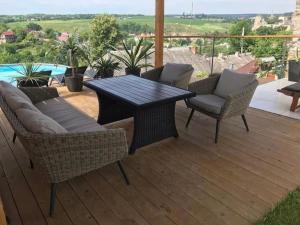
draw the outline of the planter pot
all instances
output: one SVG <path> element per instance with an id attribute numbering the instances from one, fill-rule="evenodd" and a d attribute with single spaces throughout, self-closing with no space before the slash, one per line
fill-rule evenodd
<path id="1" fill-rule="evenodd" d="M 27 80 L 17 80 L 17 86 L 20 87 L 39 87 L 39 86 L 38 82 L 33 81 L 29 80 L 25 81 Z"/>
<path id="2" fill-rule="evenodd" d="M 65 77 L 65 82 L 67 87 L 70 92 L 78 92 L 82 91 L 83 85 L 83 76 L 74 76 L 76 77 L 71 76 L 67 77 L 69 76 Z"/>
<path id="3" fill-rule="evenodd" d="M 102 79 L 109 78 L 114 76 L 114 70 L 102 71 L 100 69 L 96 75 L 96 78 L 100 78 Z"/>
<path id="4" fill-rule="evenodd" d="M 292 61 L 289 61 L 289 65 L 288 78 L 289 81 L 298 82 L 300 82 L 300 62 L 294 60 L 290 60 Z"/>
<path id="5" fill-rule="evenodd" d="M 274 74 L 270 72 L 268 73 L 267 74 L 266 79 L 271 80 L 276 80 L 276 74 Z"/>
<path id="6" fill-rule="evenodd" d="M 131 68 L 125 68 L 125 71 L 126 75 L 131 75 L 140 76 L 141 72 L 141 68 L 137 68 L 134 70 L 129 69 Z"/>

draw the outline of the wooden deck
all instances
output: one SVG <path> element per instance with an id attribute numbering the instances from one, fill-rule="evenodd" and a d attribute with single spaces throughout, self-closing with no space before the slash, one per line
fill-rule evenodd
<path id="1" fill-rule="evenodd" d="M 89 174 L 59 185 L 55 214 L 53 218 L 48 218 L 49 190 L 47 180 L 36 171 L 30 169 L 27 154 L 19 142 L 12 144 L 12 130 L 1 112 L 0 119 L 1 128 L 0 135 L 0 153 L 1 167 L 0 191 L 6 211 L 12 225 L 72 225 L 176 225 L 245 225 L 250 224 L 259 218 L 290 191 L 297 187 L 300 183 L 300 125 L 298 121 L 251 109 L 248 114 L 248 121 L 252 132 L 246 133 L 241 118 L 236 118 L 225 121 L 221 126 L 219 144 L 215 145 L 213 141 L 215 121 L 203 115 L 197 114 L 192 121 L 189 129 L 183 128 L 189 112 L 182 104 L 178 104 L 176 113 L 178 129 L 180 136 L 177 140 L 172 138 L 151 146 L 146 147 L 124 161 L 124 166 L 129 176 L 131 182 L 131 186 L 126 186 L 120 174 L 116 165 L 111 165 Z M 69 93 L 62 89 L 61 93 L 70 102 L 93 117 L 98 115 L 98 104 L 94 93 L 86 90 L 78 95 Z M 111 125 L 126 128 L 130 139 L 132 128 L 132 120 L 127 120 Z"/>

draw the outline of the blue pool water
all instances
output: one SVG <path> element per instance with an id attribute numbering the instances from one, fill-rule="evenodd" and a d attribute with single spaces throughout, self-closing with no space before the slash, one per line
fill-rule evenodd
<path id="1" fill-rule="evenodd" d="M 18 71 L 22 71 L 23 69 L 22 65 L 19 65 L 15 64 L 13 65 L 0 65 L 0 80 L 2 80 L 10 83 L 15 84 L 15 79 L 16 77 L 20 77 L 23 75 L 17 72 Z M 51 70 L 52 71 L 51 76 L 54 76 L 60 74 L 64 74 L 67 67 L 66 66 L 49 64 L 38 64 L 36 67 L 36 71 L 47 71 Z"/>

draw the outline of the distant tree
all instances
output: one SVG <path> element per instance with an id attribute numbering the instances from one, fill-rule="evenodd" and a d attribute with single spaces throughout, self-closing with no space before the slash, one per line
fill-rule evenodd
<path id="1" fill-rule="evenodd" d="M 55 32 L 55 30 L 51 28 L 47 28 L 45 31 L 45 37 L 49 39 L 55 39 L 56 38 L 57 32 Z"/>
<path id="2" fill-rule="evenodd" d="M 277 60 L 281 60 L 284 53 L 286 56 L 289 49 L 284 46 L 285 42 L 285 40 L 281 38 L 260 38 L 255 40 L 255 43 L 250 49 L 253 55 L 258 58 L 263 57 L 274 56 Z M 271 33 L 275 35 L 286 34 L 291 34 L 291 32 L 283 31 L 278 31 L 280 32 Z"/>
<path id="3" fill-rule="evenodd" d="M 251 34 L 252 30 L 252 21 L 250 20 L 240 20 L 233 25 L 231 26 L 229 31 L 230 35 L 234 35 L 241 36 L 244 29 L 244 34 L 247 35 Z M 250 46 L 253 44 L 253 40 L 249 39 L 231 38 L 230 41 L 232 51 L 240 51 L 242 42 L 243 44 L 245 49 L 247 50 L 249 46 Z"/>
<path id="4" fill-rule="evenodd" d="M 255 31 L 257 35 L 274 35 L 280 32 L 284 32 L 287 28 L 283 26 L 272 28 L 274 27 L 270 27 L 262 26 L 264 27 L 260 27 Z"/>
<path id="5" fill-rule="evenodd" d="M 0 34 L 3 32 L 8 30 L 8 26 L 4 23 L 0 23 Z"/>
<path id="6" fill-rule="evenodd" d="M 95 54 L 103 53 L 104 52 L 112 46 L 114 46 L 120 41 L 121 37 L 119 26 L 115 17 L 110 15 L 104 14 L 103 15 L 99 15 L 94 18 L 91 23 L 91 33 L 90 38 L 91 44 L 93 47 Z"/>
<path id="7" fill-rule="evenodd" d="M 42 29 L 42 27 L 38 24 L 34 23 L 31 23 L 27 24 L 26 28 L 30 30 L 37 31 L 43 30 Z"/>
<path id="8" fill-rule="evenodd" d="M 20 27 L 16 27 L 14 30 L 15 33 L 17 38 L 16 37 L 16 42 L 20 42 L 24 40 L 27 34 L 25 30 L 23 29 L 25 28 Z"/>

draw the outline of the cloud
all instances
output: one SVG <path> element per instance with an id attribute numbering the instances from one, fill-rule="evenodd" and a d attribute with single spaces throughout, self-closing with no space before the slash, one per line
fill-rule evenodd
<path id="1" fill-rule="evenodd" d="M 51 13 L 55 14 L 70 13 L 100 13 L 104 12 L 111 13 L 122 13 L 145 14 L 154 14 L 155 4 L 155 0 L 76 0 L 0 0 L 0 14 L 17 14 L 40 13 Z M 247 0 L 249 1 L 241 0 L 165 0 L 166 7 L 166 13 L 170 14 L 186 12 L 191 12 L 192 6 L 192 1 L 194 4 L 194 13 L 208 13 L 213 14 L 222 13 L 226 13 L 230 14 L 235 13 L 278 13 L 294 11 L 296 2 L 296 0 Z"/>

